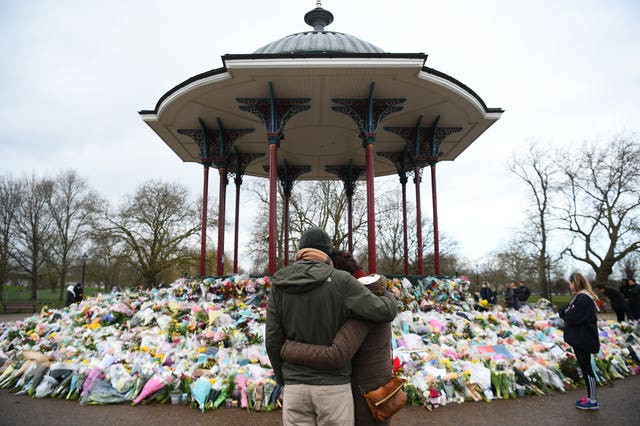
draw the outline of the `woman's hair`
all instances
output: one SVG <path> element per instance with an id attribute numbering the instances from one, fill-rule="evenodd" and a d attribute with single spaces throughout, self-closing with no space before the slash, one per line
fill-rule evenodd
<path id="1" fill-rule="evenodd" d="M 352 255 L 347 251 L 334 251 L 330 256 L 336 269 L 344 270 L 352 274 L 357 271 L 363 269 L 356 261 Z"/>
<path id="2" fill-rule="evenodd" d="M 585 290 L 595 298 L 599 297 L 594 293 L 591 285 L 587 279 L 580 273 L 575 272 L 570 275 L 569 280 L 571 282 L 574 284 L 574 288 L 576 293 L 581 292 L 579 291 Z"/>

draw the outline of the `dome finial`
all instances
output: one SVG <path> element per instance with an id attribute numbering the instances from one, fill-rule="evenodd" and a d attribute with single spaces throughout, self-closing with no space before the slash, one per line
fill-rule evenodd
<path id="1" fill-rule="evenodd" d="M 304 17 L 305 23 L 313 27 L 313 32 L 323 32 L 325 27 L 332 23 L 333 19 L 332 13 L 322 8 L 321 1 L 317 0 L 316 3 L 316 8 L 306 13 Z"/>

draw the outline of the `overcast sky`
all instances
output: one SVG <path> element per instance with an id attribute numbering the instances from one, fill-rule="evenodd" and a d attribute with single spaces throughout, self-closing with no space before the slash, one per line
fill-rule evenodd
<path id="1" fill-rule="evenodd" d="M 202 166 L 182 162 L 139 117 L 138 110 L 154 108 L 158 99 L 172 87 L 193 75 L 222 66 L 221 55 L 250 53 L 275 39 L 311 29 L 303 21 L 304 14 L 316 5 L 314 0 L 229 1 L 163 0 L 56 1 L 0 0 L 0 174 L 53 176 L 65 169 L 75 169 L 98 192 L 116 204 L 150 178 L 182 182 L 197 196 L 202 188 Z M 343 32 L 373 43 L 387 52 L 423 52 L 429 55 L 426 65 L 454 77 L 475 91 L 488 106 L 506 109 L 502 117 L 455 161 L 438 164 L 438 194 L 440 229 L 459 243 L 460 254 L 474 262 L 505 244 L 523 220 L 524 188 L 507 170 L 507 161 L 515 151 L 525 149 L 532 138 L 556 145 L 580 144 L 584 141 L 606 141 L 621 131 L 637 131 L 640 123 L 640 2 L 634 0 L 591 1 L 549 0 L 528 1 L 494 0 L 403 1 L 323 0 L 322 6 L 334 13 L 334 22 L 326 30 Z M 431 217 L 429 173 L 425 171 L 423 183 L 423 217 Z M 210 202 L 217 203 L 217 173 L 211 173 Z M 233 185 L 227 195 L 228 218 L 233 218 Z M 227 250 L 231 252 L 232 234 L 227 234 Z"/>

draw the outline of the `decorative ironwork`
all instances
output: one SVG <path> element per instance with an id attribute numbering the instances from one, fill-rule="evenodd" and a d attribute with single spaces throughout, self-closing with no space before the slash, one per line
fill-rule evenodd
<path id="1" fill-rule="evenodd" d="M 363 144 L 372 143 L 371 138 L 374 137 L 382 120 L 388 115 L 395 112 L 401 111 L 403 107 L 397 105 L 407 100 L 403 98 L 373 99 L 374 82 L 372 82 L 370 88 L 369 97 L 366 99 L 351 99 L 347 98 L 343 99 L 337 98 L 331 100 L 340 106 L 333 106 L 331 110 L 348 115 L 355 123 L 359 130 L 359 137 L 363 140 Z"/>
<path id="2" fill-rule="evenodd" d="M 422 180 L 422 173 L 424 169 L 421 166 L 420 168 L 416 167 L 413 171 L 413 182 L 416 183 L 420 183 Z"/>
<path id="3" fill-rule="evenodd" d="M 353 160 L 349 160 L 349 164 L 345 166 L 337 166 L 329 165 L 324 167 L 326 171 L 339 177 L 343 182 L 346 195 L 350 197 L 354 195 L 357 180 L 359 179 L 366 170 L 365 166 L 354 165 Z"/>
<path id="4" fill-rule="evenodd" d="M 177 132 L 184 135 L 192 138 L 198 145 L 200 152 L 200 159 L 203 165 L 209 167 L 214 164 L 217 168 L 227 167 L 231 153 L 231 148 L 237 139 L 246 134 L 254 132 L 256 130 L 251 128 L 239 129 L 225 129 L 222 124 L 221 120 L 217 117 L 217 121 L 219 129 L 212 129 L 208 127 L 201 118 L 197 118 L 200 124 L 200 129 L 178 129 Z"/>
<path id="5" fill-rule="evenodd" d="M 438 115 L 431 127 L 421 127 L 422 116 L 420 116 L 415 127 L 385 127 L 384 129 L 399 136 L 405 140 L 407 146 L 407 150 L 412 166 L 421 168 L 430 165 L 436 164 L 442 154 L 440 147 L 445 138 L 452 134 L 462 130 L 462 127 L 438 127 L 440 116 Z"/>
<path id="6" fill-rule="evenodd" d="M 312 170 L 310 165 L 298 165 L 300 166 L 289 165 L 285 159 L 284 161 L 284 165 L 278 166 L 277 171 L 278 178 L 283 189 L 284 195 L 288 197 L 290 196 L 295 182 L 299 176 Z M 270 168 L 268 165 L 264 165 L 264 171 L 269 172 Z"/>
<path id="7" fill-rule="evenodd" d="M 299 176 L 312 170 L 310 165 L 290 166 L 285 159 L 283 164 L 285 165 L 278 167 L 278 176 L 283 189 L 284 196 L 290 197 L 293 187 L 293 185 Z"/>
<path id="8" fill-rule="evenodd" d="M 389 160 L 393 163 L 395 167 L 400 180 L 400 184 L 406 184 L 408 180 L 407 175 L 407 165 L 409 160 L 406 145 L 404 150 L 399 152 L 381 152 L 377 154 Z"/>
<path id="9" fill-rule="evenodd" d="M 265 126 L 270 143 L 276 143 L 279 147 L 279 142 L 284 136 L 284 128 L 287 121 L 297 113 L 308 110 L 312 106 L 303 104 L 310 102 L 311 98 L 275 98 L 273 90 L 272 82 L 269 82 L 270 98 L 236 98 L 237 103 L 244 104 L 239 106 L 241 110 L 252 113 L 259 118 Z"/>
<path id="10" fill-rule="evenodd" d="M 263 153 L 241 153 L 237 148 L 237 146 L 233 146 L 233 159 L 229 161 L 228 168 L 229 173 L 234 174 L 234 181 L 236 185 L 241 185 L 244 174 L 248 165 L 256 159 L 266 155 Z"/>

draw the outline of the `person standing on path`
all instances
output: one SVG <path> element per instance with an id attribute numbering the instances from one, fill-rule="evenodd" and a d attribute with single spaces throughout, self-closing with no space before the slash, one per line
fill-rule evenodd
<path id="1" fill-rule="evenodd" d="M 531 290 L 526 286 L 524 281 L 520 281 L 519 284 L 518 288 L 516 290 L 516 295 L 519 302 L 520 307 L 522 306 L 526 306 L 527 304 L 528 298 L 529 298 L 531 294 Z"/>
<path id="2" fill-rule="evenodd" d="M 289 362 L 320 369 L 338 368 L 350 363 L 352 369 L 351 386 L 355 409 L 355 426 L 361 426 L 390 425 L 390 419 L 384 422 L 375 421 L 365 400 L 361 393 L 373 390 L 391 381 L 393 369 L 391 342 L 391 323 L 374 323 L 367 321 L 349 320 L 340 329 L 330 346 L 312 345 L 288 340 L 282 348 L 282 357 Z M 359 278 L 359 281 L 374 294 L 381 296 L 387 294 L 387 278 L 376 273 Z"/>
<path id="3" fill-rule="evenodd" d="M 335 269 L 329 256 L 332 251 L 332 241 L 323 229 L 315 227 L 305 231 L 301 236 L 294 263 L 279 270 L 273 275 L 267 310 L 265 344 L 277 384 L 284 384 L 283 421 L 284 425 L 303 424 L 324 424 L 349 425 L 354 423 L 354 408 L 351 390 L 351 365 L 347 364 L 340 368 L 322 370 L 284 361 L 281 356 L 281 350 L 286 340 L 329 346 L 342 325 L 351 318 L 383 323 L 392 321 L 398 312 L 395 300 L 385 295 L 380 297 L 373 294 L 348 272 Z"/>
<path id="4" fill-rule="evenodd" d="M 628 287 L 627 291 L 628 297 L 628 309 L 629 319 L 634 320 L 640 320 L 640 285 L 637 284 L 633 278 L 628 278 Z"/>
<path id="5" fill-rule="evenodd" d="M 511 283 L 506 285 L 504 297 L 504 303 L 506 309 L 516 309 L 516 310 L 520 308 L 520 302 L 517 296 L 517 288 L 515 283 Z"/>
<path id="6" fill-rule="evenodd" d="M 592 365 L 592 354 L 598 353 L 600 346 L 597 322 L 597 309 L 596 301 L 597 297 L 593 292 L 590 284 L 582 274 L 572 273 L 569 278 L 570 288 L 574 295 L 567 306 L 560 310 L 559 315 L 565 321 L 564 336 L 564 341 L 572 347 L 587 387 L 587 396 L 576 402 L 576 408 L 584 410 L 599 410 L 599 404 L 597 396 L 596 381 Z"/>
<path id="7" fill-rule="evenodd" d="M 598 294 L 603 295 L 609 299 L 610 306 L 616 314 L 618 323 L 624 321 L 627 308 L 625 299 L 622 293 L 616 289 L 609 286 L 605 286 L 601 284 L 596 284 L 595 289 Z"/>

